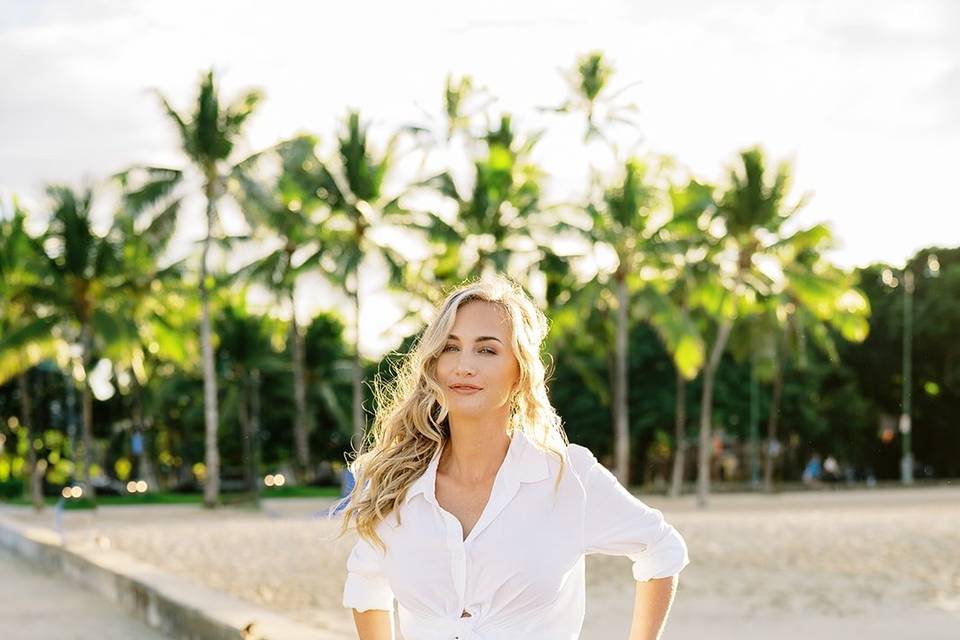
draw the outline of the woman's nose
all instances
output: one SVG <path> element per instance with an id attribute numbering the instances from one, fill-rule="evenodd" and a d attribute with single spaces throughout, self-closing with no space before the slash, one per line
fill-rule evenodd
<path id="1" fill-rule="evenodd" d="M 455 370 L 457 375 L 474 375 L 474 368 L 468 357 L 461 357 L 457 362 Z"/>

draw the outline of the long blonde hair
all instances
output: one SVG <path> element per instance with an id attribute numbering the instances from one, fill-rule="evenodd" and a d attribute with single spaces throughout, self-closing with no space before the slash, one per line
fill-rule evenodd
<path id="1" fill-rule="evenodd" d="M 399 507 L 409 486 L 423 474 L 436 452 L 449 438 L 448 412 L 443 402 L 444 394 L 435 374 L 437 360 L 453 327 L 458 309 L 469 302 L 484 301 L 496 304 L 510 321 L 513 352 L 519 364 L 520 376 L 512 397 L 508 434 L 524 433 L 542 450 L 557 455 L 561 462 L 556 487 L 564 470 L 567 438 L 560 419 L 548 398 L 546 383 L 547 370 L 541 359 L 541 350 L 548 331 L 548 320 L 518 284 L 500 274 L 463 284 L 448 293 L 438 306 L 435 317 L 423 331 L 401 363 L 396 377 L 386 385 L 377 380 L 374 390 L 378 408 L 373 425 L 349 467 L 356 480 L 352 490 L 336 508 L 346 504 L 339 536 L 344 535 L 354 520 L 358 534 L 385 551 L 386 546 L 375 530 L 378 523 L 394 512 L 400 525 Z"/>

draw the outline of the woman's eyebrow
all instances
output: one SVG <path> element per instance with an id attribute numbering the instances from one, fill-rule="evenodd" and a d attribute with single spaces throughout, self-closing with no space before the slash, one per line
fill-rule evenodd
<path id="1" fill-rule="evenodd" d="M 493 340 L 499 342 L 503 344 L 499 338 L 492 336 L 481 336 L 477 338 L 476 337 L 475 342 L 489 341 Z M 450 334 L 447 339 L 452 339 L 460 341 L 460 338 L 454 334 Z"/>

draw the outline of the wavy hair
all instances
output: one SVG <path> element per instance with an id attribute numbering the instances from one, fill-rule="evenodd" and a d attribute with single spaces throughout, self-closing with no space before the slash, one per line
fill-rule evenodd
<path id="1" fill-rule="evenodd" d="M 462 284 L 449 292 L 437 307 L 434 318 L 424 329 L 400 364 L 394 379 L 385 385 L 378 379 L 373 387 L 378 409 L 371 429 L 349 466 L 356 480 L 352 492 L 337 504 L 336 510 L 345 504 L 339 538 L 355 523 L 359 535 L 386 552 L 386 546 L 375 530 L 379 522 L 395 511 L 398 526 L 400 522 L 399 508 L 410 485 L 423 474 L 436 452 L 450 438 L 448 412 L 444 404 L 443 390 L 436 377 L 436 362 L 453 327 L 458 309 L 474 300 L 496 304 L 509 320 L 513 352 L 519 364 L 520 375 L 511 398 L 508 436 L 522 431 L 540 450 L 558 455 L 561 476 L 565 467 L 568 439 L 559 416 L 549 401 L 546 384 L 547 370 L 540 356 L 548 329 L 548 320 L 518 284 L 502 275 L 494 275 Z M 561 480 L 558 474 L 555 490 Z"/>

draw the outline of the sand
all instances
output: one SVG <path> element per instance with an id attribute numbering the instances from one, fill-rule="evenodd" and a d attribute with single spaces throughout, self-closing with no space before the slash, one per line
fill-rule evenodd
<path id="1" fill-rule="evenodd" d="M 954 640 L 960 639 L 960 487 L 805 492 L 773 495 L 715 495 L 708 510 L 698 510 L 691 498 L 640 497 L 660 509 L 687 539 L 692 564 L 681 574 L 680 588 L 664 636 L 665 640 L 834 639 L 844 638 Z M 68 546 L 92 544 L 96 536 L 108 538 L 111 546 L 142 560 L 283 613 L 304 623 L 355 637 L 351 613 L 339 606 L 345 563 L 353 537 L 332 541 L 335 524 L 317 516 L 330 500 L 266 500 L 264 513 L 231 508 L 210 513 L 193 506 L 99 508 L 96 513 L 65 512 L 62 526 Z M 634 592 L 629 560 L 621 557 L 589 556 L 587 562 L 587 611 L 582 640 L 627 639 Z M 2 507 L 0 512 L 33 524 L 54 528 L 53 511 L 37 516 L 26 508 Z"/>

